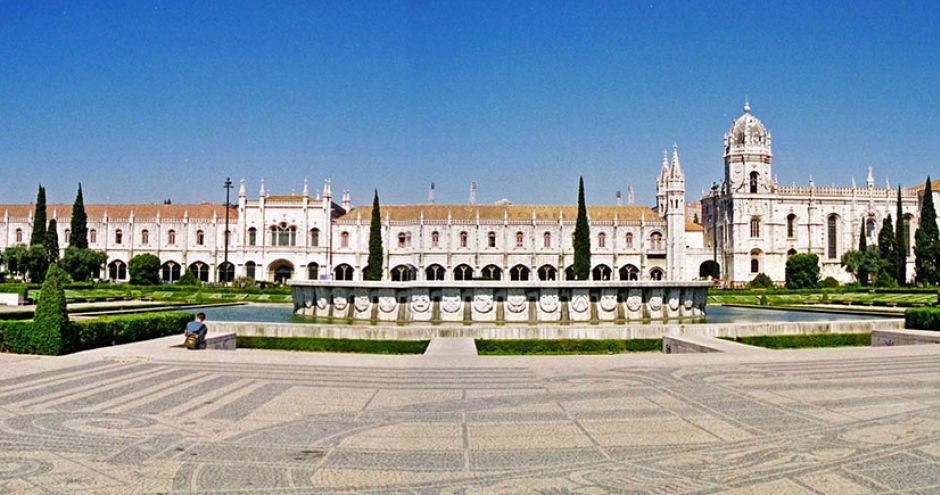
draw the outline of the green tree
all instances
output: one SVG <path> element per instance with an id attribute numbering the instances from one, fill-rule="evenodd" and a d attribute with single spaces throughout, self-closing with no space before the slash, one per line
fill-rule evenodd
<path id="1" fill-rule="evenodd" d="M 70 351 L 72 342 L 69 337 L 70 323 L 67 311 L 67 304 L 62 279 L 62 274 L 55 263 L 49 265 L 48 270 L 45 275 L 38 303 L 35 311 L 31 330 L 32 340 L 30 347 L 35 354 L 57 355 Z"/>
<path id="2" fill-rule="evenodd" d="M 575 280 L 587 280 L 590 278 L 591 266 L 591 254 L 590 233 L 585 201 L 583 177 L 579 177 L 578 200 L 578 207 L 574 235 L 574 251 L 573 274 Z"/>
<path id="3" fill-rule="evenodd" d="M 44 187 L 41 184 L 38 189 L 33 219 L 33 226 L 30 241 L 30 245 L 41 246 L 45 244 L 47 219 L 46 212 L 46 196 Z M 43 274 L 46 273 L 44 269 Z"/>
<path id="4" fill-rule="evenodd" d="M 937 216 L 932 197 L 932 184 L 928 175 L 923 194 L 919 222 L 915 235 L 914 253 L 915 257 L 915 279 L 918 284 L 927 285 L 937 285 L 940 280 L 940 267 L 938 267 L 938 255 L 940 255 L 940 231 L 937 224 Z"/>
<path id="5" fill-rule="evenodd" d="M 107 255 L 105 252 L 71 246 L 66 248 L 62 258 L 59 262 L 59 266 L 75 281 L 87 281 L 93 278 L 99 274 L 102 266 L 107 262 Z"/>
<path id="6" fill-rule="evenodd" d="M 381 225 L 381 216 L 379 198 L 375 189 L 371 214 L 368 261 L 363 273 L 364 280 L 371 281 L 378 281 L 382 280 L 383 272 L 383 251 Z"/>
<path id="7" fill-rule="evenodd" d="M 899 284 L 904 285 L 907 281 L 906 273 L 908 234 L 903 215 L 901 195 L 901 187 L 898 186 L 896 211 L 897 210 L 896 238 L 897 246 L 895 268 L 896 266 L 895 277 Z"/>
<path id="8" fill-rule="evenodd" d="M 8 272 L 14 275 L 18 275 L 25 278 L 28 271 L 28 248 L 23 245 L 16 245 L 6 248 L 3 252 L 2 257 Z"/>
<path id="9" fill-rule="evenodd" d="M 748 282 L 746 287 L 749 289 L 770 289 L 775 288 L 775 285 L 770 277 L 762 272 L 756 275 L 752 280 Z"/>
<path id="10" fill-rule="evenodd" d="M 863 262 L 855 273 L 859 284 L 863 286 L 867 286 L 869 282 L 870 272 L 867 257 L 868 252 L 867 243 L 866 221 L 861 221 L 861 229 L 859 241 L 859 247 L 858 251 L 862 254 L 862 258 Z"/>
<path id="11" fill-rule="evenodd" d="M 198 277 L 192 272 L 192 271 L 188 270 L 176 281 L 176 285 L 189 286 L 199 286 L 202 284 Z"/>
<path id="12" fill-rule="evenodd" d="M 865 247 L 865 250 L 853 250 L 845 252 L 841 258 L 841 265 L 848 272 L 855 276 L 861 285 L 868 285 L 869 279 L 871 274 L 878 274 L 883 271 L 884 266 L 878 249 L 875 246 Z"/>
<path id="13" fill-rule="evenodd" d="M 820 268 L 819 267 L 819 260 L 817 254 L 799 253 L 791 256 L 787 259 L 785 270 L 786 278 L 786 288 L 793 289 L 816 288 L 818 284 Z"/>
<path id="14" fill-rule="evenodd" d="M 147 253 L 134 256 L 129 260 L 128 267 L 130 278 L 129 283 L 135 285 L 157 285 L 160 281 L 160 273 L 161 263 L 159 258 L 152 254 Z"/>
<path id="15" fill-rule="evenodd" d="M 44 243 L 46 250 L 48 259 L 50 263 L 55 262 L 59 257 L 60 252 L 59 247 L 59 243 L 57 229 L 57 223 L 56 219 L 49 220 L 49 222 Z"/>
<path id="16" fill-rule="evenodd" d="M 88 240 L 87 217 L 84 206 L 82 186 L 79 184 L 75 200 L 72 208 L 69 243 L 69 246 L 84 249 L 88 249 Z"/>
<path id="17" fill-rule="evenodd" d="M 878 249 L 884 266 L 875 279 L 885 281 L 884 276 L 889 276 L 894 281 L 897 273 L 896 264 L 897 254 L 897 243 L 895 230 L 893 225 L 892 216 L 889 214 L 884 218 L 883 223 L 878 235 Z"/>
<path id="18" fill-rule="evenodd" d="M 48 253 L 45 245 L 43 243 L 29 246 L 26 258 L 26 270 L 30 281 L 34 283 L 42 283 L 48 270 L 50 265 L 48 257 Z"/>

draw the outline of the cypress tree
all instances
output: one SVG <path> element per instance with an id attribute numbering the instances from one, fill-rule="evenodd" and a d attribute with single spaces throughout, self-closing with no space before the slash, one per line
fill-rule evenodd
<path id="1" fill-rule="evenodd" d="M 860 285 L 867 286 L 869 277 L 867 262 L 868 261 L 867 252 L 866 224 L 863 220 L 861 227 L 861 233 L 858 248 L 863 257 L 864 262 L 863 262 L 858 271 L 857 276 Z"/>
<path id="2" fill-rule="evenodd" d="M 583 177 L 579 177 L 578 204 L 578 210 L 574 235 L 574 257 L 573 272 L 575 280 L 588 280 L 590 276 L 591 266 L 591 256 L 590 235 L 584 193 Z"/>
<path id="3" fill-rule="evenodd" d="M 88 242 L 87 217 L 84 206 L 83 199 L 83 193 L 81 184 L 79 184 L 75 200 L 72 208 L 69 243 L 69 246 L 84 249 L 88 248 Z"/>
<path id="4" fill-rule="evenodd" d="M 381 229 L 381 217 L 379 199 L 376 189 L 374 196 L 371 217 L 369 241 L 369 246 L 368 263 L 364 270 L 364 279 L 368 281 L 378 281 L 382 280 L 383 270 L 383 251 Z"/>
<path id="5" fill-rule="evenodd" d="M 52 263 L 58 260 L 60 251 L 59 248 L 59 243 L 57 231 L 57 221 L 53 219 L 49 221 L 49 223 L 45 240 L 45 246 L 49 262 Z"/>
<path id="6" fill-rule="evenodd" d="M 907 242 L 908 237 L 903 215 L 901 197 L 901 187 L 898 185 L 897 202 L 897 209 L 896 240 L 897 244 L 896 253 L 896 260 L 895 262 L 896 272 L 895 278 L 899 285 L 904 285 L 907 280 L 906 274 L 907 252 Z"/>
<path id="7" fill-rule="evenodd" d="M 896 267 L 897 249 L 897 244 L 894 226 L 893 225 L 892 217 L 889 213 L 883 220 L 882 227 L 878 236 L 878 246 L 880 257 L 884 264 L 882 270 L 888 274 L 893 280 L 897 273 Z"/>
<path id="8" fill-rule="evenodd" d="M 915 233 L 915 244 L 914 248 L 915 262 L 915 278 L 917 283 L 925 285 L 936 285 L 940 276 L 938 272 L 937 257 L 938 245 L 940 245 L 940 233 L 938 229 L 935 210 L 932 197 L 932 184 L 928 175 L 923 194 L 918 227 Z"/>
<path id="9" fill-rule="evenodd" d="M 47 223 L 46 208 L 46 196 L 44 187 L 40 185 L 38 189 L 33 220 L 33 227 L 30 240 L 30 245 L 36 245 L 40 246 L 44 245 L 46 237 L 46 227 Z"/>

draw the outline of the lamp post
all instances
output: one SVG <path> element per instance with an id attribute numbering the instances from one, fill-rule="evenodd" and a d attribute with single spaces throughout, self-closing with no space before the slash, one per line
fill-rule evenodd
<path id="1" fill-rule="evenodd" d="M 224 246 L 224 257 L 223 266 L 225 269 L 225 283 L 231 282 L 228 272 L 229 267 L 228 254 L 230 233 L 229 232 L 230 198 L 230 191 L 233 187 L 232 182 L 228 176 L 223 184 L 226 191 L 225 214 Z"/>

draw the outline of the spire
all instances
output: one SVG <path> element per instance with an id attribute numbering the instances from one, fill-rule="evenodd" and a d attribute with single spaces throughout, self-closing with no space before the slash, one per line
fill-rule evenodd
<path id="1" fill-rule="evenodd" d="M 303 186 L 302 195 L 305 197 L 309 196 L 309 187 L 307 178 L 304 178 L 303 182 Z"/>
<path id="2" fill-rule="evenodd" d="M 472 206 L 476 204 L 476 202 L 477 182 L 474 180 L 470 182 L 469 202 Z"/>
<path id="3" fill-rule="evenodd" d="M 683 176 L 679 160 L 678 149 L 678 145 L 674 141 L 673 150 L 673 156 L 672 161 L 671 176 L 676 178 L 680 178 Z"/>
<path id="4" fill-rule="evenodd" d="M 868 173 L 867 177 L 866 182 L 867 187 L 870 189 L 874 188 L 875 184 L 872 168 L 871 166 L 868 166 Z"/>
<path id="5" fill-rule="evenodd" d="M 325 199 L 330 200 L 332 197 L 331 185 L 331 181 L 328 177 L 324 181 L 323 191 L 323 195 Z"/>
<path id="6" fill-rule="evenodd" d="M 623 206 L 623 200 L 621 191 L 617 190 L 615 196 L 617 206 Z"/>
<path id="7" fill-rule="evenodd" d="M 632 184 L 628 184 L 627 189 L 627 203 L 628 205 L 632 205 L 636 202 L 635 201 L 634 189 Z"/>
<path id="8" fill-rule="evenodd" d="M 744 113 L 750 113 L 751 109 L 747 95 L 746 95 L 743 109 Z"/>
<path id="9" fill-rule="evenodd" d="M 262 177 L 260 182 L 259 197 L 264 197 L 266 196 L 265 183 L 264 178 Z"/>
<path id="10" fill-rule="evenodd" d="M 668 151 L 664 147 L 663 152 L 663 157 L 661 169 L 660 174 L 660 179 L 664 179 L 668 174 L 669 169 L 668 158 Z"/>
<path id="11" fill-rule="evenodd" d="M 342 194 L 341 206 L 345 211 L 349 211 L 351 207 L 351 198 L 349 190 L 344 190 Z"/>
<path id="12" fill-rule="evenodd" d="M 428 196 L 428 203 L 433 205 L 434 201 L 435 186 L 434 182 L 431 182 L 429 187 Z"/>
<path id="13" fill-rule="evenodd" d="M 238 196 L 241 197 L 245 197 L 247 196 L 246 187 L 246 182 L 244 178 L 240 180 Z"/>

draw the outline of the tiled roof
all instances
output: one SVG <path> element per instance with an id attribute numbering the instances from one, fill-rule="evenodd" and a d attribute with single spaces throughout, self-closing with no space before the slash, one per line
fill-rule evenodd
<path id="1" fill-rule="evenodd" d="M 702 225 L 687 221 L 685 225 L 685 231 L 688 232 L 704 231 L 704 227 Z"/>
<path id="2" fill-rule="evenodd" d="M 392 221 L 418 220 L 423 212 L 424 220 L 446 220 L 449 213 L 454 221 L 476 221 L 478 211 L 481 220 L 502 220 L 506 217 L 511 220 L 531 220 L 534 214 L 536 219 L 541 221 L 552 220 L 557 221 L 562 213 L 566 221 L 574 221 L 577 216 L 577 207 L 573 205 L 481 205 L 459 204 L 417 204 L 413 205 L 385 205 L 380 207 L 383 221 L 387 215 Z M 616 214 L 618 221 L 638 221 L 642 218 L 650 222 L 661 222 L 661 218 L 651 207 L 630 205 L 632 206 L 587 206 L 588 216 L 595 221 L 613 220 Z M 365 220 L 371 218 L 371 206 L 356 206 L 340 219 L 353 220 L 359 215 Z"/>
<path id="3" fill-rule="evenodd" d="M 200 218 L 205 219 L 212 218 L 214 212 L 220 220 L 225 217 L 225 204 L 199 203 L 199 204 L 85 204 L 87 218 L 94 221 L 103 217 L 105 213 L 111 218 L 128 218 L 133 211 L 135 218 L 156 218 L 158 211 L 162 219 L 182 219 L 186 213 L 191 218 Z M 0 204 L 0 215 L 7 211 L 11 218 L 27 218 L 35 208 L 33 204 L 16 204 L 6 205 Z M 47 206 L 47 218 L 71 218 L 72 204 L 52 204 Z M 230 220 L 238 217 L 237 206 L 232 205 L 230 209 Z"/>
<path id="4" fill-rule="evenodd" d="M 926 187 L 926 181 L 910 188 L 909 190 L 917 192 L 924 190 Z M 938 191 L 938 188 L 940 188 L 940 180 L 932 180 L 931 183 L 931 187 L 933 191 Z"/>

